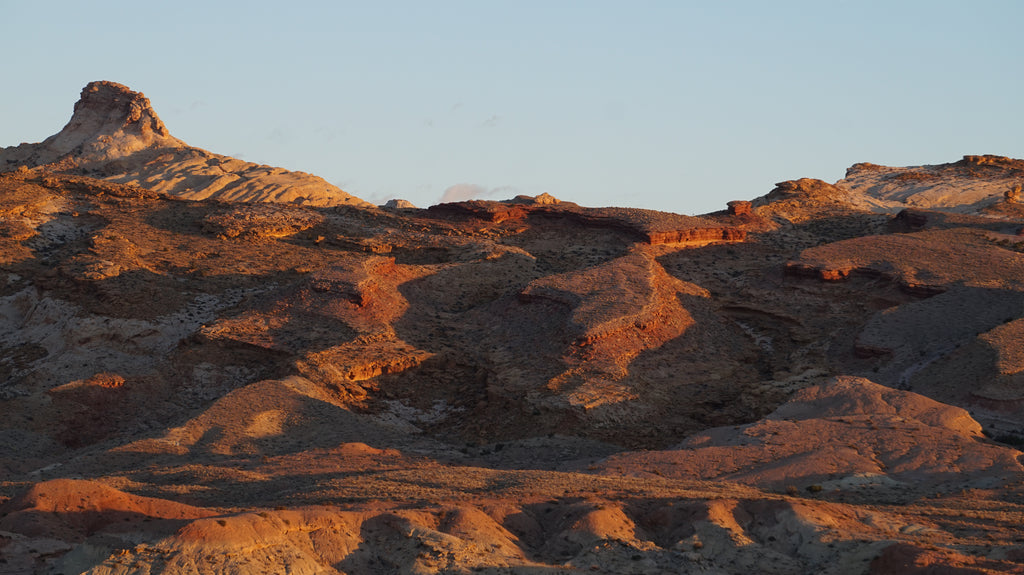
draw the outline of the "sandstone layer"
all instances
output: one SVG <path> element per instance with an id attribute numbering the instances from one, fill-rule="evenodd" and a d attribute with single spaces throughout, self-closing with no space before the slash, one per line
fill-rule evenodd
<path id="1" fill-rule="evenodd" d="M 1006 203 L 1017 203 L 1020 199 L 1020 186 L 1024 178 L 1024 161 L 993 155 L 965 155 L 960 161 L 944 164 L 908 167 L 890 167 L 867 163 L 856 164 L 848 170 L 844 179 L 836 183 L 836 187 L 850 193 L 861 206 L 893 212 L 906 207 L 945 210 L 963 213 L 977 213 L 987 211 Z"/>
<path id="2" fill-rule="evenodd" d="M 0 573 L 730 573 L 1019 573 L 1024 571 L 1024 475 L 1019 448 L 1024 442 L 1024 243 L 1017 234 L 1024 224 L 1015 194 L 994 195 L 1016 174 L 1018 161 L 988 157 L 919 170 L 928 177 L 861 165 L 836 184 L 806 179 L 783 182 L 765 196 L 699 217 L 625 208 L 587 208 L 546 196 L 381 209 L 305 190 L 305 176 L 265 171 L 188 147 L 171 137 L 141 94 L 104 83 L 88 87 L 68 127 L 52 139 L 0 151 L 0 218 Z M 229 174 L 253 176 L 217 188 Z"/>
<path id="3" fill-rule="evenodd" d="M 0 149 L 0 172 L 22 167 L 101 178 L 108 181 L 142 187 L 160 193 L 188 199 L 213 199 L 250 202 L 282 202 L 318 206 L 347 205 L 370 206 L 367 202 L 348 194 L 317 176 L 244 161 L 195 148 L 172 136 L 145 96 L 118 83 L 100 81 L 90 83 L 83 89 L 71 120 L 60 132 L 38 143 Z"/>

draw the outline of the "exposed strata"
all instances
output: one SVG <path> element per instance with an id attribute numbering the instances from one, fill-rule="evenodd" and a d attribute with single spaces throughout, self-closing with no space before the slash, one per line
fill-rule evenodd
<path id="1" fill-rule="evenodd" d="M 650 254 L 638 250 L 605 264 L 584 270 L 545 277 L 529 283 L 520 295 L 526 302 L 543 299 L 571 308 L 568 333 L 576 337 L 562 357 L 568 369 L 550 380 L 547 388 L 560 391 L 575 388 L 569 396 L 570 404 L 589 409 L 602 405 L 637 398 L 636 391 L 616 383 L 627 375 L 629 362 L 646 349 L 654 348 L 679 335 L 695 322 L 679 300 L 679 294 L 705 298 L 710 295 L 705 290 L 669 276 Z"/>
<path id="2" fill-rule="evenodd" d="M 371 207 L 369 203 L 348 194 L 317 176 L 243 161 L 192 147 L 172 136 L 145 96 L 117 83 L 100 81 L 90 83 L 83 89 L 71 120 L 60 132 L 37 144 L 25 144 L 0 150 L 0 171 L 12 170 L 22 166 L 69 174 L 89 176 L 187 199 L 213 199 L 250 202 L 284 202 L 318 206 L 349 205 Z"/>
<path id="3" fill-rule="evenodd" d="M 687 568 L 737 573 L 756 567 L 759 572 L 886 573 L 928 553 L 928 565 L 977 565 L 994 572 L 1012 572 L 1018 565 L 1012 553 L 986 555 L 947 545 L 980 521 L 992 524 L 983 537 L 989 547 L 1011 543 L 1018 513 L 972 507 L 970 496 L 934 498 L 918 502 L 867 506 L 830 500 L 802 489 L 790 495 L 767 492 L 728 481 L 698 482 L 652 476 L 646 479 L 564 473 L 540 475 L 536 472 L 465 469 L 461 473 L 358 443 L 346 443 L 332 450 L 316 450 L 341 472 L 331 487 L 344 493 L 349 503 L 338 505 L 313 501 L 297 505 L 220 511 L 132 495 L 89 481 L 48 480 L 2 506 L 8 530 L 0 541 L 10 568 L 28 570 L 45 565 L 67 572 L 118 573 L 127 565 L 159 565 L 165 573 L 186 573 L 216 570 L 264 573 L 325 570 L 442 572 L 454 569 L 559 570 L 617 573 L 656 573 Z M 352 504 L 387 488 L 410 470 L 417 471 L 405 498 L 429 497 L 431 501 L 395 506 L 384 503 Z M 299 470 L 286 459 L 271 456 L 266 463 L 262 483 Z M 490 486 L 486 497 L 465 498 L 482 484 Z M 611 497 L 577 496 L 600 489 Z M 868 481 L 858 484 L 865 493 L 879 485 Z"/>
<path id="4" fill-rule="evenodd" d="M 910 291 L 930 295 L 944 291 L 945 286 L 954 284 L 1017 287 L 1024 278 L 1024 256 L 1012 250 L 992 249 L 993 242 L 987 235 L 961 228 L 947 231 L 925 231 L 914 234 L 897 234 L 861 237 L 828 244 L 801 252 L 799 257 L 787 264 L 787 272 L 799 275 L 816 275 L 825 280 L 842 280 L 855 274 L 891 279 Z"/>
<path id="5" fill-rule="evenodd" d="M 620 573 L 708 572 L 861 573 L 950 568 L 980 572 L 1020 572 L 1023 480 L 1018 446 L 1024 411 L 1019 344 L 1024 313 L 1020 201 L 1006 192 L 982 209 L 870 204 L 862 192 L 810 179 L 782 183 L 763 199 L 729 202 L 728 210 L 699 217 L 621 208 L 585 208 L 547 196 L 384 210 L 271 203 L 182 202 L 140 183 L 119 183 L 80 172 L 73 158 L 109 154 L 137 160 L 153 146 L 175 146 L 141 94 L 105 109 L 91 99 L 68 134 L 102 132 L 51 163 L 0 174 L 0 529 L 0 572 L 347 572 L 578 571 Z M 996 183 L 1018 168 L 1013 160 L 966 159 L 960 176 Z M 152 174 L 206 169 L 153 154 Z M 911 187 L 922 180 L 912 176 L 888 181 Z"/>
<path id="6" fill-rule="evenodd" d="M 890 167 L 867 163 L 856 164 L 847 170 L 846 177 L 834 185 L 847 192 L 856 204 L 864 208 L 894 212 L 904 208 L 934 209 L 964 213 L 978 213 L 1003 202 L 1024 178 L 1024 161 L 993 155 L 965 155 L 960 161 L 944 164 L 906 167 Z"/>
<path id="7" fill-rule="evenodd" d="M 835 216 L 846 212 L 859 210 L 850 193 L 833 185 L 817 179 L 801 178 L 803 179 L 780 182 L 767 194 L 751 201 L 751 211 L 761 218 L 792 223 L 798 223 L 822 218 L 831 215 Z"/>
<path id="8" fill-rule="evenodd" d="M 435 205 L 428 208 L 428 213 L 439 218 L 472 218 L 494 223 L 519 220 L 531 217 L 542 217 L 554 219 L 566 219 L 582 225 L 618 229 L 633 235 L 639 240 L 653 245 L 664 244 L 704 244 L 714 242 L 744 241 L 751 223 L 750 217 L 731 222 L 634 208 L 585 208 L 573 203 L 560 201 L 553 198 L 539 200 L 523 196 L 514 199 L 502 202 L 483 200 L 475 200 Z M 745 210 L 731 215 L 749 216 L 749 211 Z"/>

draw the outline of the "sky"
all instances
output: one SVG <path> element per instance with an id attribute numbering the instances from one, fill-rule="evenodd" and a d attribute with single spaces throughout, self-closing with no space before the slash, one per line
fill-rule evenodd
<path id="1" fill-rule="evenodd" d="M 930 1 L 655 1 L 553 0 L 248 2 L 75 2 L 0 0 L 0 31 L 5 53 L 0 91 L 0 147 L 44 140 L 67 124 L 82 87 L 94 80 L 117 81 L 145 94 L 173 135 L 193 146 L 255 162 L 315 173 L 354 195 L 376 203 L 402 197 L 421 207 L 470 197 L 500 199 L 545 193 L 586 206 L 630 206 L 694 215 L 722 209 L 727 201 L 762 196 L 780 181 L 809 177 L 835 182 L 857 161 L 896 166 L 949 163 L 971 153 L 1024 157 L 1024 40 L 1024 2 L 1013 0 Z"/>

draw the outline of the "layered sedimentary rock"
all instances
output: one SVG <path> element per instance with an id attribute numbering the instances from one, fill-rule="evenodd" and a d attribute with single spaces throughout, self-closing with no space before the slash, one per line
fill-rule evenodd
<path id="1" fill-rule="evenodd" d="M 132 185 L 186 199 L 214 199 L 253 202 L 285 202 L 321 206 L 341 205 L 370 206 L 367 202 L 354 197 L 314 175 L 247 162 L 192 147 L 172 136 L 145 96 L 117 83 L 101 81 L 89 83 L 83 90 L 68 124 L 58 133 L 37 144 L 25 144 L 0 150 L 0 170 L 11 170 L 22 166 L 100 178 L 113 182 Z"/>
<path id="2" fill-rule="evenodd" d="M 111 84 L 90 87 L 66 130 L 43 143 L 4 149 L 0 191 L 0 572 L 20 573 L 557 572 L 881 573 L 944 568 L 990 572 L 1021 571 L 1022 472 L 1024 285 L 1024 216 L 1014 191 L 987 200 L 980 187 L 1003 185 L 1019 167 L 1016 161 L 985 157 L 927 170 L 931 190 L 963 188 L 964 210 L 953 194 L 921 191 L 922 176 L 885 176 L 885 190 L 870 188 L 885 170 L 856 166 L 846 184 L 804 179 L 783 182 L 765 196 L 699 217 L 624 208 L 586 208 L 548 196 L 386 209 L 317 205 L 290 174 L 266 174 L 233 187 L 203 186 L 224 176 L 261 172 L 187 147 L 172 138 L 141 95 Z M 175 199 L 181 189 L 259 202 Z"/>
<path id="3" fill-rule="evenodd" d="M 836 187 L 850 193 L 857 204 L 869 209 L 893 211 L 908 207 L 946 210 L 963 213 L 978 213 L 1004 202 L 1013 196 L 1024 176 L 1024 161 L 993 155 L 965 155 L 960 161 L 943 164 L 906 167 L 890 167 L 867 163 L 856 164 L 847 170 L 846 177 L 836 183 Z"/>
<path id="4" fill-rule="evenodd" d="M 742 241 L 757 218 L 725 219 L 702 218 L 635 208 L 584 208 L 570 202 L 559 201 L 552 197 L 533 198 L 522 196 L 504 202 L 478 200 L 441 204 L 428 208 L 429 213 L 442 218 L 473 218 L 495 223 L 533 218 L 562 219 L 587 226 L 618 229 L 650 244 L 685 244 L 694 245 L 725 241 Z M 735 215 L 748 215 L 749 211 L 743 211 Z"/>

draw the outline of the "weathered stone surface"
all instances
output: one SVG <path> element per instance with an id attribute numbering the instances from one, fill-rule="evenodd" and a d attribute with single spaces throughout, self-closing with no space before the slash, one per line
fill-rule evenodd
<path id="1" fill-rule="evenodd" d="M 90 176 L 188 199 L 214 199 L 253 202 L 284 202 L 318 206 L 349 205 L 370 207 L 369 203 L 354 197 L 316 176 L 242 161 L 195 148 L 172 136 L 144 95 L 118 83 L 100 81 L 91 83 L 83 89 L 71 119 L 61 131 L 40 143 L 0 149 L 0 171 L 26 166 L 45 171 Z"/>
<path id="2" fill-rule="evenodd" d="M 1024 209 L 1004 196 L 961 209 L 912 194 L 904 201 L 808 179 L 781 184 L 770 195 L 701 217 L 625 208 L 585 208 L 547 196 L 446 204 L 425 210 L 321 206 L 295 187 L 304 177 L 191 149 L 172 139 L 142 95 L 106 83 L 89 88 L 67 129 L 47 143 L 4 149 L 0 193 L 0 573 L 547 572 L 668 573 L 865 573 L 947 568 L 1020 572 L 1021 428 L 1024 423 L 1024 267 L 1021 260 Z M 1018 161 L 977 156 L 951 166 L 899 172 L 862 164 L 854 171 L 896 187 L 931 186 L 1005 185 Z M 178 201 L 179 182 L 199 193 L 262 202 Z"/>
<path id="3" fill-rule="evenodd" d="M 836 183 L 836 187 L 848 192 L 855 203 L 863 208 L 883 211 L 896 212 L 904 208 L 934 209 L 962 213 L 981 213 L 987 208 L 1007 199 L 1006 192 L 1017 186 L 1024 175 L 1024 161 L 998 156 L 968 156 L 959 161 L 945 164 L 905 167 L 890 167 L 864 163 L 854 165 L 848 169 L 845 178 Z"/>
<path id="4" fill-rule="evenodd" d="M 401 199 L 391 199 L 386 202 L 383 206 L 384 208 L 393 209 L 415 209 L 416 207 L 413 203 L 407 200 Z"/>
<path id="5" fill-rule="evenodd" d="M 956 484 L 966 486 L 987 486 L 1018 476 L 1022 471 L 1018 451 L 987 443 L 982 437 L 981 426 L 962 409 L 945 405 L 913 393 L 899 391 L 859 378 L 838 377 L 822 385 L 804 389 L 764 419 L 748 426 L 717 428 L 692 436 L 674 450 L 615 455 L 600 466 L 605 472 L 621 467 L 676 477 L 739 481 L 770 488 L 817 483 L 826 489 L 898 489 L 908 481 L 920 488 L 923 481 L 945 482 L 944 470 L 958 469 Z"/>
<path id="6" fill-rule="evenodd" d="M 752 214 L 752 203 L 749 201 L 743 201 L 738 200 L 734 201 L 731 201 L 727 203 L 729 215 L 739 216 Z"/>
<path id="7" fill-rule="evenodd" d="M 743 241 L 748 233 L 744 225 L 731 225 L 711 219 L 633 208 L 584 208 L 570 202 L 540 200 L 526 196 L 520 196 L 514 199 L 503 202 L 480 200 L 441 204 L 428 208 L 429 213 L 440 218 L 472 218 L 494 223 L 521 220 L 532 217 L 568 220 L 575 224 L 616 229 L 629 233 L 650 244 L 679 244 L 696 245 L 717 242 Z"/>

